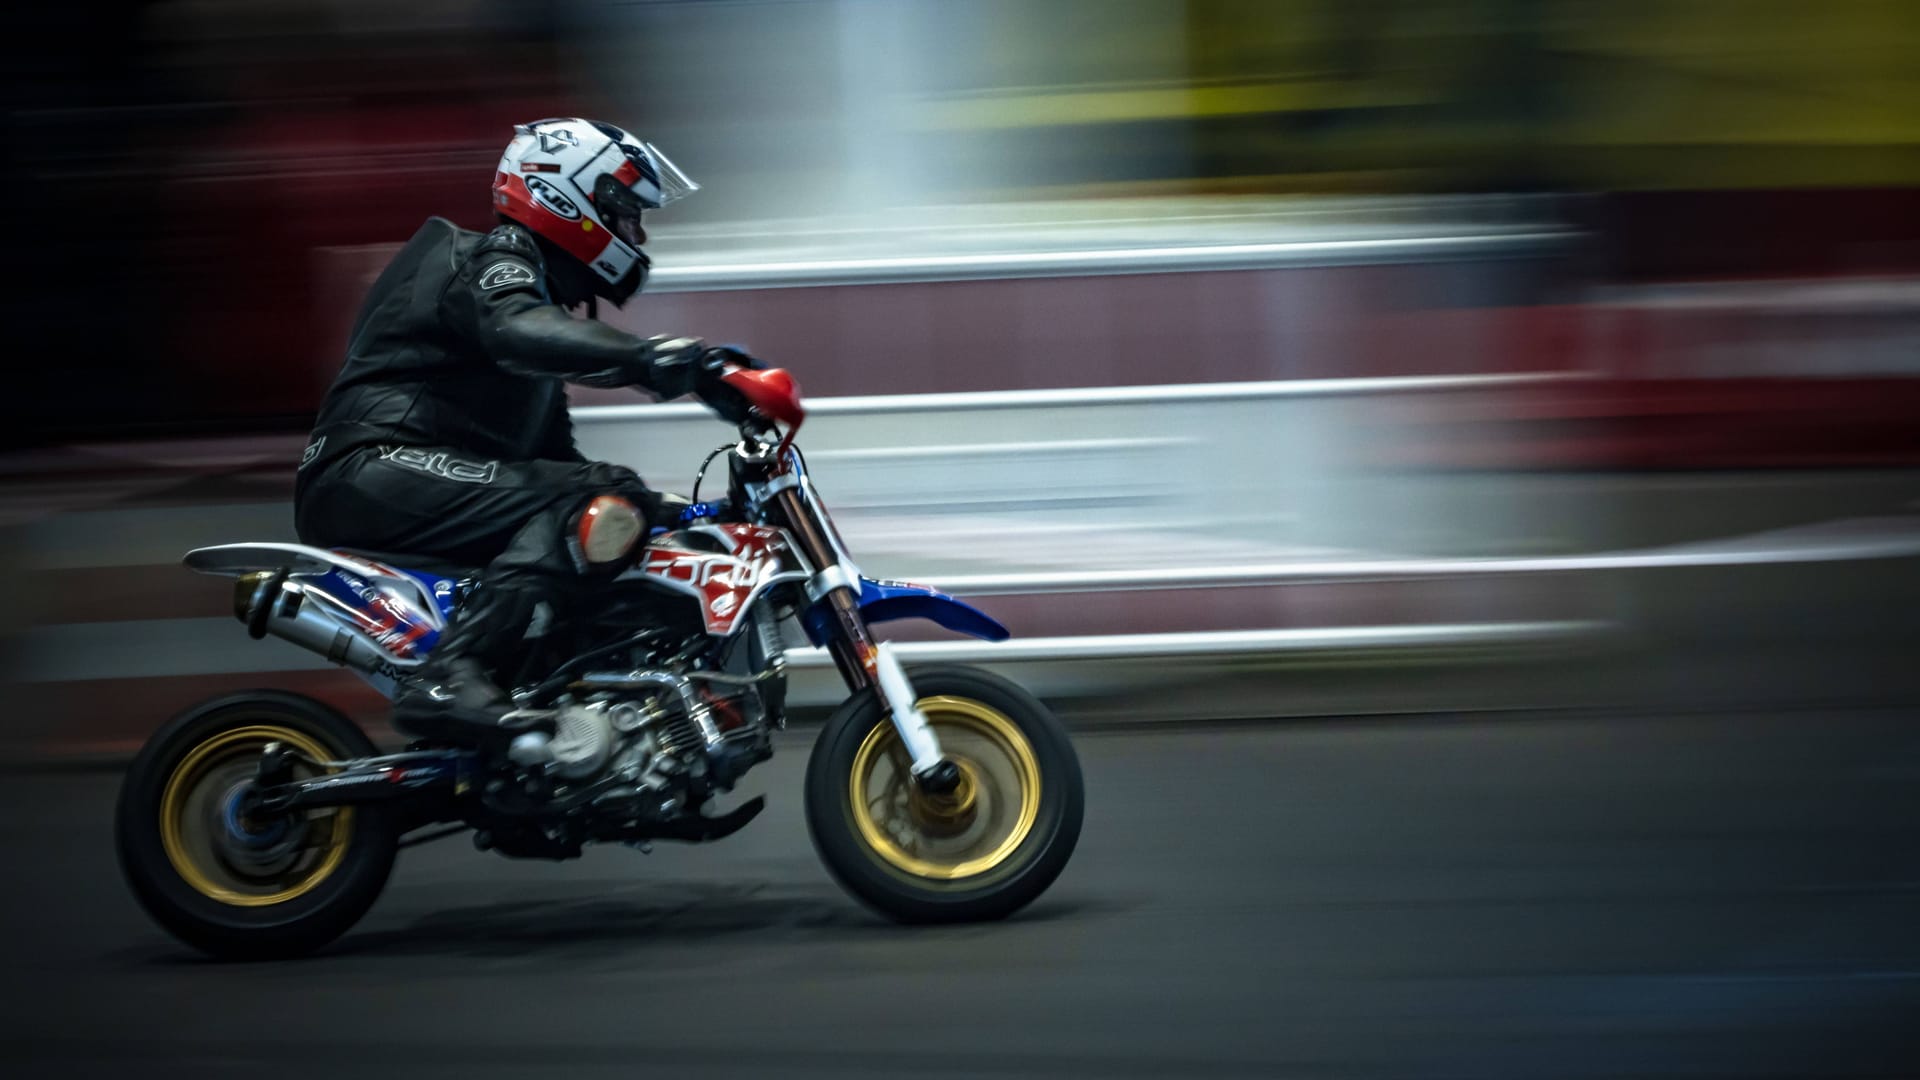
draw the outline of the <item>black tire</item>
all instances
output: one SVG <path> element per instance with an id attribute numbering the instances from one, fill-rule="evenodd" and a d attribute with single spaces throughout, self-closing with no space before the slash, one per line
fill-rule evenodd
<path id="1" fill-rule="evenodd" d="M 274 959 L 304 954 L 325 945 L 353 926 L 376 900 L 388 879 L 397 851 L 398 825 L 386 807 L 363 805 L 353 807 L 349 824 L 330 818 L 327 851 L 342 849 L 330 868 L 308 874 L 314 881 L 289 899 L 246 906 L 222 900 L 191 883 L 169 853 L 161 815 L 171 779 L 199 748 L 230 746 L 219 759 L 227 772 L 237 772 L 254 739 L 247 729 L 263 726 L 295 733 L 337 760 L 370 756 L 376 751 L 365 735 L 343 714 L 313 699 L 278 691 L 255 689 L 196 706 L 169 723 L 146 744 L 124 778 L 116 811 L 116 843 L 122 872 L 140 904 L 159 925 L 185 943 L 221 959 Z M 312 828 L 314 819 L 304 816 L 289 828 Z M 212 880 L 193 858 L 186 858 L 203 880 Z M 187 795 L 180 795 L 178 814 L 184 821 Z M 303 852 L 296 859 L 318 858 Z M 330 837 L 336 827 L 343 838 Z"/>
<path id="2" fill-rule="evenodd" d="M 907 856 L 902 848 L 889 856 L 864 835 L 857 816 L 873 824 L 873 814 L 855 806 L 853 786 L 870 734 L 880 745 L 897 738 L 876 694 L 867 692 L 847 700 L 826 723 L 809 761 L 805 784 L 806 818 L 815 847 L 830 872 L 849 892 L 888 918 L 911 925 L 1000 919 L 1026 906 L 1046 890 L 1064 868 L 1078 840 L 1084 809 L 1084 789 L 1077 757 L 1064 728 L 1045 705 L 1017 685 L 985 671 L 957 666 L 914 669 L 909 675 L 921 702 L 943 698 L 975 703 L 1009 721 L 1026 740 L 1038 773 L 1038 807 L 1022 840 L 1012 828 L 1004 842 L 1016 844 L 988 868 L 948 879 L 915 873 L 894 861 Z M 939 714 L 928 712 L 937 733 L 943 724 Z M 946 872 L 960 872 L 964 863 L 943 867 Z M 1011 793 L 1003 805 L 1014 805 Z"/>

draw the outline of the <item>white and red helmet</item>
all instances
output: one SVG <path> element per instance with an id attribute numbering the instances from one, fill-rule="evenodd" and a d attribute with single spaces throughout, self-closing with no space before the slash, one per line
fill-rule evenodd
<path id="1" fill-rule="evenodd" d="M 642 284 L 648 263 L 639 246 L 645 235 L 640 226 L 640 212 L 662 207 L 699 189 L 657 148 L 608 123 L 575 118 L 556 118 L 516 126 L 516 135 L 500 159 L 493 187 L 496 214 L 526 227 L 588 268 L 610 288 L 629 294 Z"/>

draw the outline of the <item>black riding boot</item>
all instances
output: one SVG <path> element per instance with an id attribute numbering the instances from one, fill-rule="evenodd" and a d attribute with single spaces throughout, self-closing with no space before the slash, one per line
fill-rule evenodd
<path id="1" fill-rule="evenodd" d="M 523 586 L 482 584 L 459 610 L 420 669 L 416 681 L 395 700 L 393 726 L 411 735 L 469 745 L 503 742 L 527 728 L 504 721 L 514 707 L 510 698 L 492 679 L 488 672 L 506 670 L 519 650 L 539 596 Z"/>

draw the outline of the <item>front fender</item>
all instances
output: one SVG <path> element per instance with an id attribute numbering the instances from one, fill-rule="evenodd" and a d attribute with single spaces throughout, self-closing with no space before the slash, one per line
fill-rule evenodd
<path id="1" fill-rule="evenodd" d="M 915 618 L 924 618 L 952 631 L 988 641 L 1005 641 L 1012 635 L 1001 623 L 965 602 L 927 586 L 895 581 L 881 581 L 862 577 L 859 602 L 863 615 L 869 623 Z M 831 620 L 825 603 L 817 603 L 810 608 L 802 621 L 811 639 L 818 645 L 825 639 L 825 631 Z"/>
<path id="2" fill-rule="evenodd" d="M 910 583 L 862 578 L 861 609 L 869 623 L 911 618 L 926 618 L 950 630 L 984 640 L 1001 642 L 1012 636 L 1005 626 L 971 605 L 930 587 Z"/>

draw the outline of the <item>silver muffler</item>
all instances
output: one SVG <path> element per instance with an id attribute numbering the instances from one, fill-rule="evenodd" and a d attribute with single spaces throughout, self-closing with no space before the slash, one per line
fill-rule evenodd
<path id="1" fill-rule="evenodd" d="M 240 577 L 235 584 L 234 611 L 256 640 L 269 634 L 291 642 L 337 663 L 372 677 L 392 679 L 421 661 L 397 659 L 361 632 L 350 627 L 329 611 L 332 599 L 301 582 L 290 580 L 287 570 L 253 572 Z"/>

